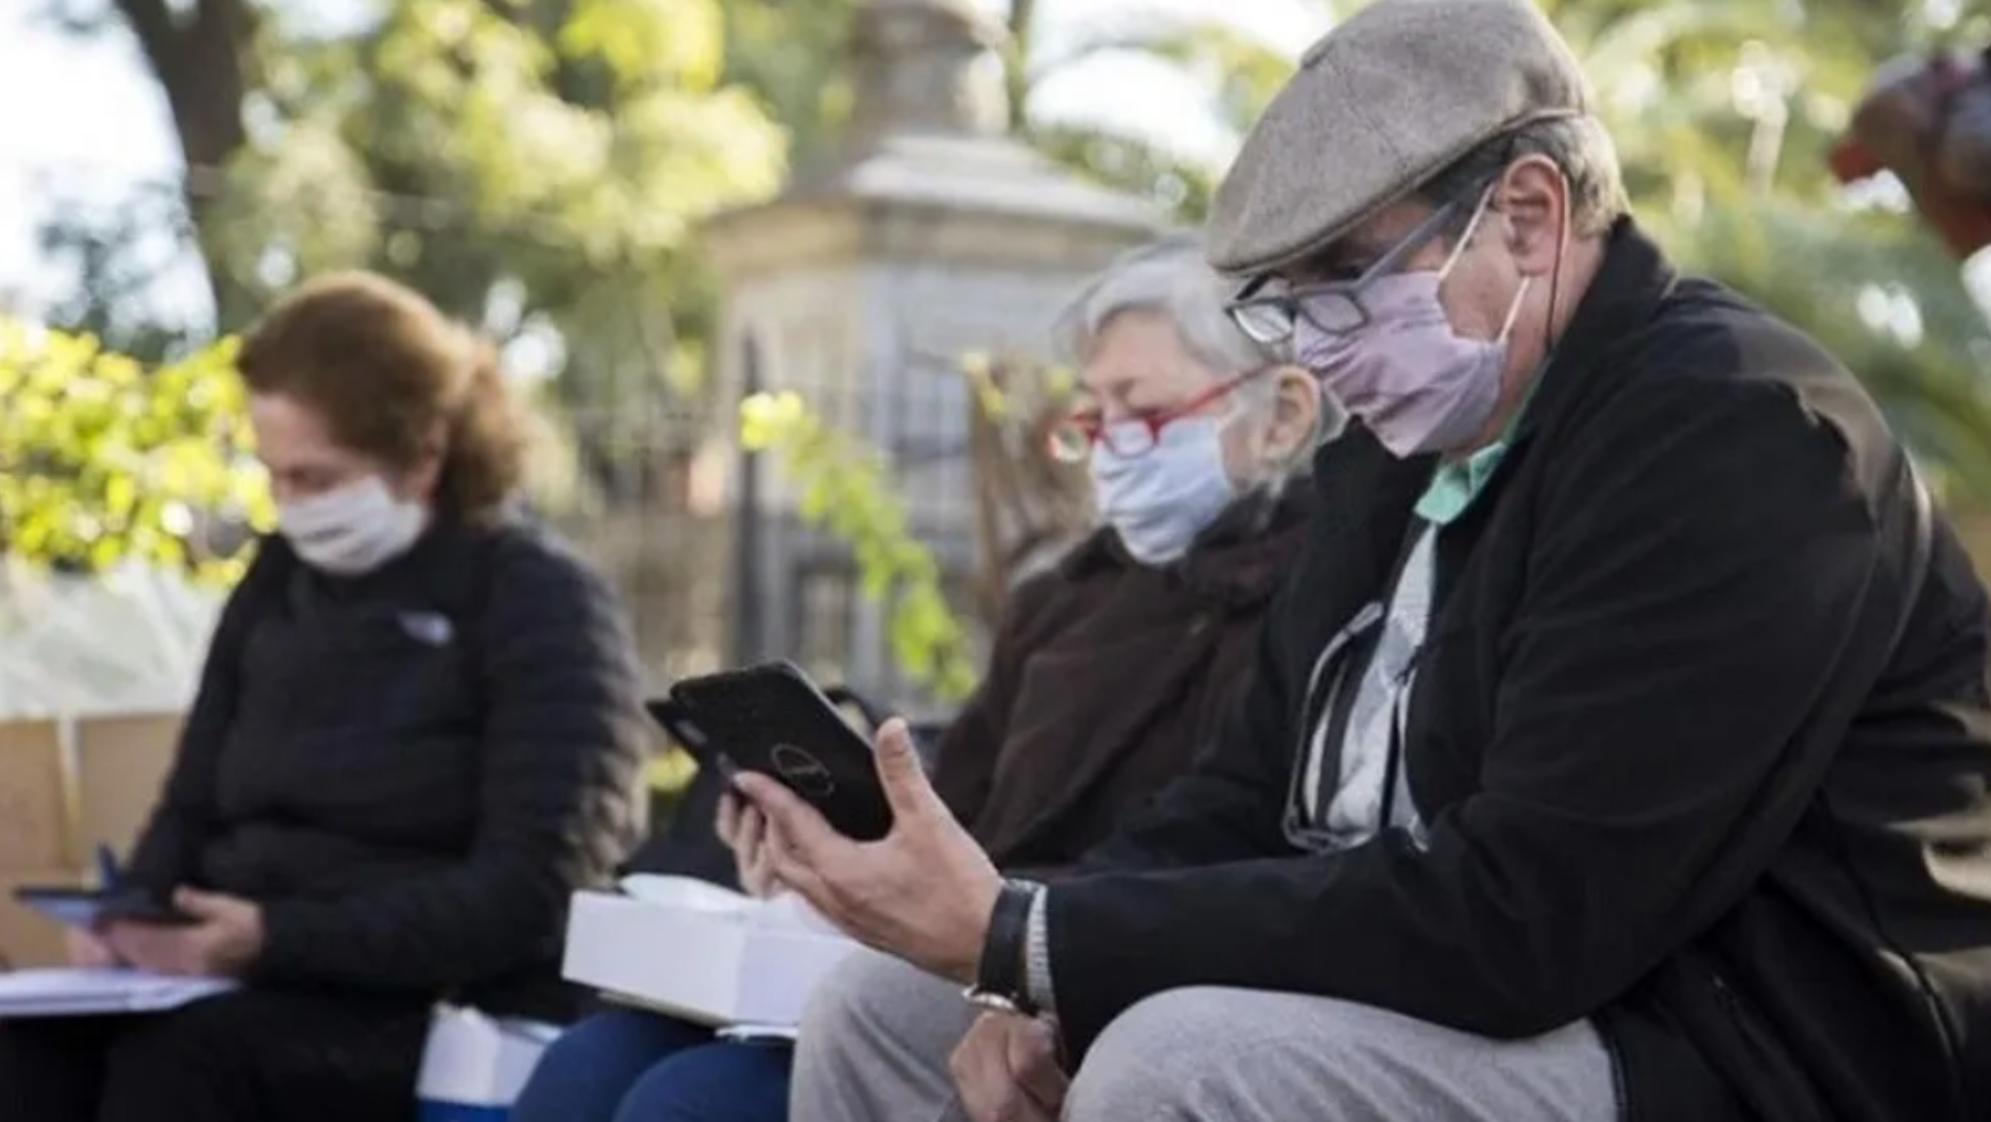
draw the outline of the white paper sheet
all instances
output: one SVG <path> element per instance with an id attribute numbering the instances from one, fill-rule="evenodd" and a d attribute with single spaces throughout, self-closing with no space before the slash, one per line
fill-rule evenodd
<path id="1" fill-rule="evenodd" d="M 229 979 L 176 977 L 126 969 L 59 968 L 28 970 L 0 974 L 0 1019 L 124 1014 L 168 1011 L 237 988 L 237 983 Z"/>

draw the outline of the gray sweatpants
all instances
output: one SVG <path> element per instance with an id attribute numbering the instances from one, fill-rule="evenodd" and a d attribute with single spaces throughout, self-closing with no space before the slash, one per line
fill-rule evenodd
<path id="1" fill-rule="evenodd" d="M 1092 1047 L 1074 1081 L 1063 1116 L 1067 1122 L 1614 1122 L 1620 1113 L 1612 1060 L 1594 1029 L 1584 1021 L 1530 1040 L 1503 1041 L 1474 1036 L 1368 1006 L 1328 998 L 1214 987 L 1173 990 L 1140 1002 L 1115 1019 Z M 961 1117 L 947 1069 L 948 1056 L 975 1017 L 957 987 L 888 957 L 867 952 L 852 956 L 815 994 L 800 1035 L 791 1093 L 791 1122 L 933 1122 Z"/>

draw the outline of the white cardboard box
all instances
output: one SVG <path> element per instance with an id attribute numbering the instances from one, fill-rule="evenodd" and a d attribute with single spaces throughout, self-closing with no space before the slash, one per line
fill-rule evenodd
<path id="1" fill-rule="evenodd" d="M 548 1045 L 560 1034 L 557 1027 L 514 1018 L 494 1018 L 476 1010 L 439 1004 L 434 1010 L 417 1081 L 418 1119 L 422 1122 L 503 1122 Z"/>
<path id="2" fill-rule="evenodd" d="M 576 892 L 572 902 L 563 969 L 565 978 L 686 1019 L 709 1025 L 793 1026 L 799 1023 L 809 993 L 817 981 L 858 945 L 786 899 L 765 903 L 685 878 L 643 877 L 624 883 L 641 896 L 599 892 Z"/>

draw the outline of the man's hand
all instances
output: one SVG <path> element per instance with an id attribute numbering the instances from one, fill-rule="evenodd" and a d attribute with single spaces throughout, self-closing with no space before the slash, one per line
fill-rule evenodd
<path id="1" fill-rule="evenodd" d="M 120 921 L 108 925 L 103 938 L 117 957 L 136 967 L 161 973 L 190 976 L 233 977 L 243 975 L 261 951 L 264 937 L 260 907 L 249 900 L 182 887 L 174 893 L 174 905 L 200 922 L 186 926 Z"/>
<path id="2" fill-rule="evenodd" d="M 985 1013 L 979 1017 L 953 1053 L 948 1064 L 962 1105 L 972 1122 L 1054 1122 L 1059 1117 L 1070 1083 L 1058 1061 L 1058 1029 L 1053 1021 L 1004 1013 Z"/>
<path id="3" fill-rule="evenodd" d="M 878 772 L 895 818 L 891 833 L 875 843 L 857 843 L 838 834 L 814 808 L 770 777 L 741 772 L 734 783 L 767 818 L 773 873 L 852 937 L 931 972 L 967 984 L 975 979 L 991 913 L 1002 879 L 979 846 L 957 822 L 926 780 L 904 722 L 894 719 L 881 728 L 875 753 Z"/>
<path id="4" fill-rule="evenodd" d="M 772 847 L 768 842 L 766 818 L 757 807 L 744 804 L 739 797 L 727 791 L 719 801 L 716 831 L 720 839 L 733 852 L 737 876 L 744 892 L 758 898 L 767 898 L 785 891 L 786 887 L 774 872 Z"/>

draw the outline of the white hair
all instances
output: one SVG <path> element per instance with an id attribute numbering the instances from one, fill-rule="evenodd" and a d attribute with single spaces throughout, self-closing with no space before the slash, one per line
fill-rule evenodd
<path id="1" fill-rule="evenodd" d="M 1171 323 L 1187 353 L 1221 379 L 1293 361 L 1284 346 L 1260 344 L 1238 328 L 1227 310 L 1233 286 L 1207 264 L 1200 237 L 1178 233 L 1123 254 L 1087 283 L 1061 315 L 1054 329 L 1055 344 L 1066 359 L 1081 365 L 1089 359 L 1106 324 L 1120 314 L 1138 311 L 1161 313 Z M 1314 439 L 1301 442 L 1285 470 L 1305 467 L 1315 444 L 1340 434 L 1346 415 L 1330 396 L 1323 393 Z M 1237 390 L 1237 397 L 1253 414 L 1266 415 L 1276 404 L 1278 378 L 1260 377 L 1248 380 Z"/>
<path id="2" fill-rule="evenodd" d="M 1239 330 L 1226 310 L 1231 288 L 1205 261 L 1200 240 L 1188 235 L 1174 235 L 1126 253 L 1089 281 L 1060 317 L 1055 330 L 1059 350 L 1069 359 L 1082 364 L 1089 358 L 1100 333 L 1111 320 L 1122 313 L 1137 311 L 1158 312 L 1169 320 L 1189 354 L 1220 377 L 1228 377 L 1287 361 L 1280 349 L 1259 344 Z"/>

